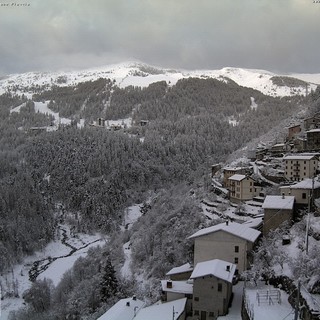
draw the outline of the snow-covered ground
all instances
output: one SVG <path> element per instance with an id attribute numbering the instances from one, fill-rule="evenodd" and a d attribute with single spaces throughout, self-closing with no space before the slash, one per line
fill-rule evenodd
<path id="1" fill-rule="evenodd" d="M 51 87 L 53 85 L 64 86 L 75 85 L 82 82 L 89 81 L 93 81 L 99 78 L 108 78 L 115 81 L 119 87 L 136 86 L 145 87 L 152 83 L 159 81 L 165 81 L 170 85 L 174 85 L 180 79 L 192 77 L 201 78 L 213 78 L 225 82 L 228 78 L 234 81 L 239 85 L 255 89 L 260 91 L 265 94 L 273 96 L 279 96 L 304 95 L 306 90 L 305 86 L 290 87 L 273 85 L 271 78 L 278 75 L 268 71 L 228 67 L 218 70 L 197 70 L 193 71 L 183 70 L 172 70 L 154 67 L 141 63 L 140 62 L 127 62 L 79 71 L 43 73 L 36 73 L 32 72 L 21 74 L 9 75 L 0 81 L 0 95 L 10 88 L 18 87 L 17 93 L 23 93 L 30 98 L 32 94 L 30 87 L 27 91 L 22 87 L 41 86 Z M 293 75 L 279 75 L 294 77 L 310 82 L 309 91 L 314 90 L 320 82 L 320 74 L 295 74 Z M 63 78 L 63 82 L 58 80 Z"/>
<path id="2" fill-rule="evenodd" d="M 60 225 L 59 239 L 51 242 L 40 251 L 36 252 L 34 255 L 26 257 L 23 262 L 14 266 L 11 272 L 2 275 L 0 278 L 2 290 L 2 294 L 4 298 L 1 302 L 1 313 L 0 320 L 7 320 L 10 311 L 20 309 L 23 305 L 22 295 L 24 291 L 30 288 L 32 283 L 29 279 L 29 272 L 34 266 L 34 262 L 39 261 L 39 265 L 36 271 L 40 272 L 37 279 L 51 279 L 54 285 L 58 284 L 64 273 L 72 267 L 77 258 L 86 255 L 90 247 L 92 247 L 105 244 L 106 240 L 102 238 L 100 234 L 89 235 L 87 234 L 77 234 L 76 237 L 72 237 L 68 225 Z M 12 285 L 13 281 L 17 286 L 19 298 L 8 298 L 4 297 L 5 292 L 13 290 Z M 52 259 L 53 263 L 49 263 Z"/>
<path id="3" fill-rule="evenodd" d="M 280 301 L 274 298 L 272 300 L 262 298 L 262 295 L 259 295 L 260 299 L 258 301 L 258 293 L 265 293 L 269 290 L 275 290 L 274 286 L 267 286 L 262 282 L 258 282 L 257 287 L 251 286 L 246 286 L 245 292 L 247 300 L 247 304 L 248 308 L 252 310 L 254 315 L 254 319 L 263 320 L 274 320 L 293 319 L 294 310 L 288 301 L 288 294 L 281 290 L 279 290 L 280 296 Z"/>

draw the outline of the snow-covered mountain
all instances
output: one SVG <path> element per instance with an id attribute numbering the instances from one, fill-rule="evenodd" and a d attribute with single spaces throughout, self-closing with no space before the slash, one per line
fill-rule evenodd
<path id="1" fill-rule="evenodd" d="M 165 81 L 169 84 L 174 85 L 179 79 L 192 77 L 201 78 L 212 78 L 226 82 L 230 79 L 241 86 L 248 87 L 258 90 L 267 95 L 276 96 L 306 95 L 306 87 L 309 93 L 315 89 L 320 82 L 320 74 L 303 74 L 281 75 L 263 70 L 259 70 L 227 67 L 220 70 L 197 70 L 193 71 L 166 69 L 151 66 L 138 62 L 127 62 L 79 71 L 61 72 L 32 72 L 21 74 L 9 75 L 0 79 L 0 95 L 9 89 L 15 89 L 16 92 L 24 92 L 27 96 L 32 94 L 31 86 L 45 86 L 48 88 L 53 85 L 64 86 L 73 85 L 82 82 L 94 80 L 101 78 L 108 78 L 112 80 L 120 87 L 133 86 L 145 87 L 152 83 L 159 81 Z M 25 88 L 31 88 L 26 92 Z"/>

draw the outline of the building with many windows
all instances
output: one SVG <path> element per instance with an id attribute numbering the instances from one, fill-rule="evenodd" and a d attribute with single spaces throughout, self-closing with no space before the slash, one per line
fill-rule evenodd
<path id="1" fill-rule="evenodd" d="M 283 158 L 285 162 L 285 179 L 292 181 L 300 181 L 307 178 L 311 178 L 316 175 L 318 164 L 318 160 L 316 155 L 308 154 L 299 154 L 295 155 L 289 155 Z"/>

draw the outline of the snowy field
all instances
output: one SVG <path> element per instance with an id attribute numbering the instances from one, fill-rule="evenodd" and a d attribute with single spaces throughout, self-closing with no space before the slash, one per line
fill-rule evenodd
<path id="1" fill-rule="evenodd" d="M 267 295 L 267 292 L 274 292 L 275 288 L 272 286 L 268 286 L 263 283 L 265 282 L 259 282 L 257 287 L 253 286 L 246 286 L 245 292 L 247 300 L 247 304 L 248 308 L 252 311 L 254 315 L 254 319 L 263 320 L 271 320 L 293 319 L 294 310 L 288 301 L 288 294 L 283 291 L 279 290 L 279 300 L 272 295 L 271 294 Z M 272 297 L 271 300 L 266 297 Z"/>
<path id="2" fill-rule="evenodd" d="M 19 309 L 24 306 L 22 296 L 23 292 L 31 287 L 32 282 L 29 279 L 29 272 L 35 266 L 35 262 L 40 262 L 35 272 L 40 272 L 36 279 L 51 279 L 54 285 L 57 285 L 65 272 L 71 268 L 76 260 L 81 256 L 85 257 L 89 249 L 89 248 L 100 245 L 101 246 L 105 244 L 107 240 L 103 238 L 100 234 L 95 234 L 91 235 L 85 234 L 77 234 L 76 237 L 72 237 L 68 225 L 60 225 L 58 239 L 51 242 L 40 251 L 36 252 L 34 255 L 26 257 L 23 262 L 14 266 L 11 272 L 2 275 L 0 278 L 2 289 L 2 294 L 13 289 L 13 283 L 15 283 L 17 287 L 19 298 L 5 298 L 1 302 L 1 313 L 0 320 L 7 320 L 10 311 Z"/>

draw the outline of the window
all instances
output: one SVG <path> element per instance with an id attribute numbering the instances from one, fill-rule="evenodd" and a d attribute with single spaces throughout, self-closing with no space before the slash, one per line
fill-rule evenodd
<path id="1" fill-rule="evenodd" d="M 195 297 L 194 299 L 195 301 L 199 301 L 199 297 Z"/>
<path id="2" fill-rule="evenodd" d="M 218 283 L 218 291 L 221 292 L 222 290 L 222 283 Z"/>
<path id="3" fill-rule="evenodd" d="M 250 188 L 250 192 L 252 192 L 252 188 Z"/>
<path id="4" fill-rule="evenodd" d="M 214 317 L 214 312 L 209 312 L 209 317 Z"/>
<path id="5" fill-rule="evenodd" d="M 302 193 L 302 199 L 306 199 L 306 193 Z"/>
<path id="6" fill-rule="evenodd" d="M 239 252 L 239 246 L 235 246 L 235 252 Z"/>
<path id="7" fill-rule="evenodd" d="M 199 310 L 194 310 L 194 315 L 199 315 Z"/>
<path id="8" fill-rule="evenodd" d="M 238 264 L 238 257 L 235 257 L 234 259 L 234 263 L 237 264 Z"/>
<path id="9" fill-rule="evenodd" d="M 252 186 L 252 182 L 250 182 L 250 186 Z"/>

